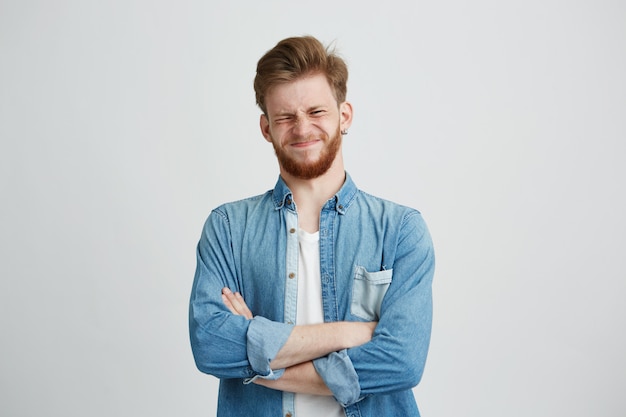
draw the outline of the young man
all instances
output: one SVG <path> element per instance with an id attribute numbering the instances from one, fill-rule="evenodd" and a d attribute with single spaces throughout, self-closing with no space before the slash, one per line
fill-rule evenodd
<path id="1" fill-rule="evenodd" d="M 257 103 L 261 109 L 260 126 L 264 138 L 273 145 L 281 173 L 274 189 L 258 196 L 221 206 L 212 211 L 206 222 L 197 248 L 197 267 L 190 302 L 190 340 L 198 369 L 221 379 L 217 416 L 283 416 L 287 417 L 332 416 L 420 416 L 411 390 L 420 380 L 426 360 L 431 331 L 434 254 L 428 230 L 419 212 L 361 192 L 344 169 L 341 142 L 352 122 L 352 105 L 346 101 L 347 69 L 344 61 L 313 37 L 299 37 L 282 40 L 259 60 L 254 84 Z"/>

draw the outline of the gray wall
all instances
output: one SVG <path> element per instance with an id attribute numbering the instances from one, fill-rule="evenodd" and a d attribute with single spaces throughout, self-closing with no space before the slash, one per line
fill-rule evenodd
<path id="1" fill-rule="evenodd" d="M 423 382 L 414 389 L 424 416 L 623 416 L 626 402 L 622 392 L 626 382 L 626 283 L 625 158 L 626 120 L 626 5 L 615 1 L 450 1 L 446 2 L 278 1 L 239 2 L 177 1 L 6 1 L 0 1 L 0 330 L 0 414 L 4 416 L 213 416 L 218 381 L 195 370 L 188 342 L 187 303 L 195 265 L 195 247 L 204 219 L 215 205 L 271 189 L 278 174 L 272 150 L 260 134 L 251 84 L 257 59 L 283 37 L 311 33 L 325 42 L 334 41 L 350 65 L 349 97 L 355 108 L 355 121 L 345 142 L 346 167 L 361 189 L 420 209 L 431 228 L 439 258 L 435 282 L 435 318 L 431 350 Z"/>

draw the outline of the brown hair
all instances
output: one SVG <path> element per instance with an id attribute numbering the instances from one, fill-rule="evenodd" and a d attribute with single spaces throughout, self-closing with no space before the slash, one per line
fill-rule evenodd
<path id="1" fill-rule="evenodd" d="M 343 59 L 338 56 L 334 49 L 326 48 L 315 38 L 311 36 L 285 38 L 281 41 L 258 61 L 256 76 L 254 80 L 254 87 L 257 105 L 266 113 L 265 98 L 271 88 L 277 85 L 293 81 L 301 77 L 316 73 L 320 73 L 325 75 L 333 91 L 338 104 L 344 102 L 346 98 L 348 73 L 347 66 Z"/>

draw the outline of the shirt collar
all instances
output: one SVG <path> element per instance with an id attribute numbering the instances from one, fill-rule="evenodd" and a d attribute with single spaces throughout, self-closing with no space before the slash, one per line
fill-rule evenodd
<path id="1" fill-rule="evenodd" d="M 346 171 L 346 179 L 340 190 L 324 205 L 323 209 L 329 210 L 336 210 L 339 214 L 344 214 L 354 200 L 358 189 L 348 173 Z M 276 211 L 284 207 L 295 211 L 295 204 L 293 201 L 292 193 L 285 183 L 283 179 L 279 176 L 272 195 Z"/>

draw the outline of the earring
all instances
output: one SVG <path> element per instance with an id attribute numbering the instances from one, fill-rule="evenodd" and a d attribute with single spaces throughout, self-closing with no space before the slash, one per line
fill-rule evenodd
<path id="1" fill-rule="evenodd" d="M 346 135 L 348 134 L 348 130 L 346 129 L 344 129 L 340 131 L 341 135 Z"/>

